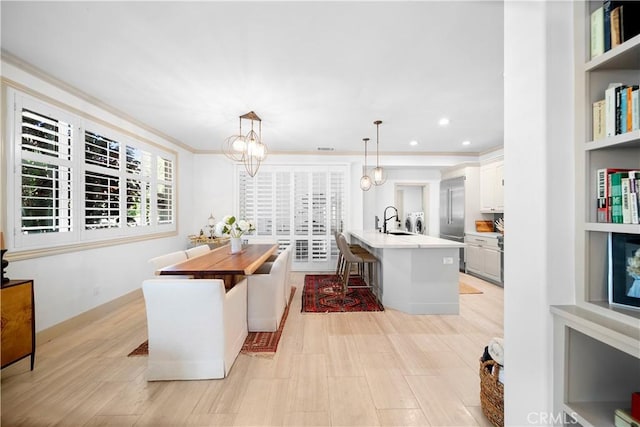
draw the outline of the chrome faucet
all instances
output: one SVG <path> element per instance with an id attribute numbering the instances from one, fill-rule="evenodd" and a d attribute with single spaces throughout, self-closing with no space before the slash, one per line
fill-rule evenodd
<path id="1" fill-rule="evenodd" d="M 386 234 L 388 232 L 387 227 L 387 221 L 395 217 L 397 222 L 398 221 L 399 221 L 397 209 L 393 206 L 387 206 L 384 211 L 383 216 L 384 220 L 383 225 L 383 232 Z M 388 217 L 387 216 L 387 211 L 389 208 L 393 209 L 395 212 L 395 214 Z"/>

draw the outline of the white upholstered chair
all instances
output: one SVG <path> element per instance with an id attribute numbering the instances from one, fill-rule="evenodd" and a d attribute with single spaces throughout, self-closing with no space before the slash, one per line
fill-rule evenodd
<path id="1" fill-rule="evenodd" d="M 249 331 L 254 332 L 264 331 L 265 332 L 272 332 L 278 329 L 285 306 L 283 295 L 284 294 L 286 263 L 287 253 L 282 251 L 271 265 L 270 272 L 255 273 L 247 277 L 248 285 L 248 296 L 247 319 Z"/>
<path id="2" fill-rule="evenodd" d="M 291 245 L 289 246 L 281 253 L 285 254 L 285 267 L 286 265 L 284 276 L 284 297 L 285 305 L 289 304 L 291 289 L 291 281 L 290 277 L 291 267 L 291 255 L 293 250 Z"/>
<path id="3" fill-rule="evenodd" d="M 185 252 L 188 258 L 190 259 L 207 253 L 210 252 L 210 247 L 206 244 L 198 246 L 186 250 Z"/>
<path id="4" fill-rule="evenodd" d="M 159 270 L 165 267 L 179 263 L 187 260 L 186 252 L 181 250 L 182 251 L 178 251 L 156 257 L 149 260 L 149 263 L 153 265 L 154 269 L 154 273 L 158 278 L 187 279 L 192 279 L 194 276 L 185 275 L 181 275 L 163 276 L 159 275 Z"/>
<path id="5" fill-rule="evenodd" d="M 223 281 L 218 279 L 149 279 L 142 284 L 146 308 L 149 345 L 147 381 L 164 380 L 189 380 L 223 378 L 227 376 L 247 336 L 247 279 L 242 280 L 226 293 Z"/>
<path id="6" fill-rule="evenodd" d="M 167 266 L 176 264 L 183 261 L 187 261 L 187 256 L 185 251 L 177 251 L 171 253 L 162 255 L 151 259 L 149 261 L 154 267 L 156 271 L 161 269 Z"/>

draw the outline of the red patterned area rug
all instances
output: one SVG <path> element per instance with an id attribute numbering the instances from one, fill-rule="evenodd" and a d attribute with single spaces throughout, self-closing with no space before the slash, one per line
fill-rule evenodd
<path id="1" fill-rule="evenodd" d="M 296 287 L 292 286 L 290 296 L 289 303 L 285 309 L 281 319 L 280 325 L 278 330 L 274 332 L 249 332 L 241 350 L 241 353 L 249 354 L 256 353 L 275 353 L 281 336 L 293 297 L 296 291 Z M 148 356 L 148 341 L 145 341 L 127 355 L 128 357 L 135 356 Z"/>
<path id="2" fill-rule="evenodd" d="M 289 303 L 284 310 L 278 330 L 274 332 L 249 332 L 249 333 L 243 345 L 241 352 L 246 354 L 257 353 L 275 353 L 281 336 L 296 289 L 296 287 L 292 286 L 290 296 Z"/>
<path id="3" fill-rule="evenodd" d="M 347 293 L 344 302 L 341 295 L 341 284 L 335 275 L 327 274 L 329 275 L 306 275 L 302 298 L 302 312 L 313 313 L 338 312 L 379 311 L 384 311 L 384 309 L 370 289 L 366 288 L 350 288 Z M 350 277 L 349 285 L 354 286 L 361 286 L 365 284 L 363 280 L 360 276 Z"/>

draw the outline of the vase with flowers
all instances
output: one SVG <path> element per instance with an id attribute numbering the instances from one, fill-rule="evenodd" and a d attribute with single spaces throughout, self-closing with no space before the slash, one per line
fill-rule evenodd
<path id="1" fill-rule="evenodd" d="M 216 235 L 230 235 L 231 253 L 239 253 L 242 249 L 242 245 L 241 236 L 247 233 L 254 231 L 255 229 L 254 225 L 249 221 L 245 220 L 237 220 L 236 216 L 228 215 L 223 218 L 223 220 L 216 224 Z"/>

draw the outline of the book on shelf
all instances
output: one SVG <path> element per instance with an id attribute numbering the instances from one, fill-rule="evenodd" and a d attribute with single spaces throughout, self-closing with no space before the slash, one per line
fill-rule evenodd
<path id="1" fill-rule="evenodd" d="M 629 172 L 629 169 L 609 168 L 604 168 L 596 170 L 596 189 L 597 209 L 596 222 L 611 223 L 612 222 L 612 184 L 611 179 L 613 174 L 624 172 Z"/>
<path id="2" fill-rule="evenodd" d="M 616 136 L 616 90 L 624 84 L 620 83 L 610 83 L 608 87 L 605 91 L 605 120 L 606 124 L 605 131 L 607 137 Z"/>
<path id="3" fill-rule="evenodd" d="M 604 53 L 604 7 L 600 7 L 591 14 L 591 58 L 594 58 Z"/>
<path id="4" fill-rule="evenodd" d="M 605 0 L 602 4 L 603 11 L 602 16 L 602 22 L 603 50 L 606 52 L 632 38 L 636 35 L 640 33 L 640 2 L 636 0 Z M 597 9 L 591 14 L 592 26 L 595 18 L 596 30 L 596 35 L 599 34 L 599 12 Z M 590 37 L 594 37 L 593 30 Z"/>
<path id="5" fill-rule="evenodd" d="M 622 215 L 622 223 L 627 224 L 631 224 L 630 196 L 630 184 L 628 175 L 621 178 L 621 193 Z"/>
<path id="6" fill-rule="evenodd" d="M 640 34 L 640 3 L 636 0 L 632 0 L 628 1 L 620 1 L 620 11 L 619 18 L 620 20 L 621 44 Z"/>
<path id="7" fill-rule="evenodd" d="M 640 86 L 634 85 L 631 92 L 631 106 L 630 110 L 631 114 L 631 131 L 640 130 L 640 106 L 639 101 Z"/>
<path id="8" fill-rule="evenodd" d="M 605 137 L 605 128 L 606 124 L 605 115 L 605 99 L 593 102 L 593 140 L 597 140 L 601 139 Z"/>
<path id="9" fill-rule="evenodd" d="M 620 23 L 621 25 L 620 16 L 620 7 L 618 6 L 611 10 L 610 16 L 611 38 L 611 48 L 615 48 L 617 46 L 621 44 L 621 36 Z"/>
<path id="10" fill-rule="evenodd" d="M 620 109 L 619 113 L 620 117 L 619 122 L 619 134 L 626 133 L 627 129 L 627 107 L 628 105 L 627 100 L 628 86 L 623 86 L 619 92 L 620 100 Z"/>
<path id="11" fill-rule="evenodd" d="M 629 171 L 629 194 L 630 224 L 639 224 L 640 222 L 640 171 Z"/>
<path id="12" fill-rule="evenodd" d="M 603 33 L 604 39 L 604 51 L 606 52 L 611 49 L 611 21 L 610 16 L 612 7 L 616 7 L 617 0 L 607 0 L 603 2 L 603 25 L 604 29 Z"/>
<path id="13" fill-rule="evenodd" d="M 640 122 L 639 85 L 628 85 L 621 83 L 610 83 L 605 92 L 604 118 L 605 122 L 605 136 L 609 137 L 633 131 L 638 130 Z M 596 121 L 595 123 L 596 114 L 594 102 L 594 138 L 595 140 Z"/>
<path id="14" fill-rule="evenodd" d="M 626 177 L 628 178 L 628 172 L 617 172 L 610 175 L 610 184 L 611 188 L 610 190 L 611 222 L 614 223 L 623 223 L 622 193 L 622 179 Z"/>

